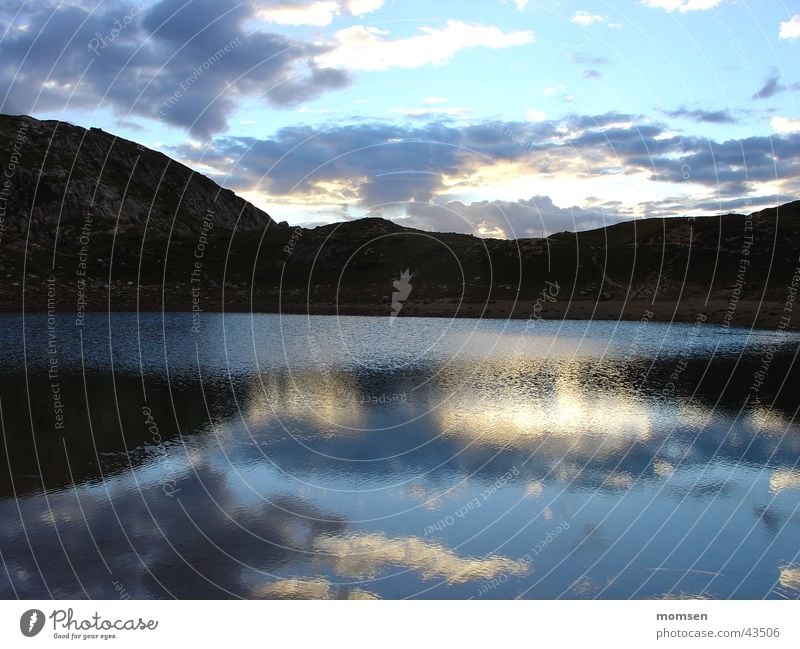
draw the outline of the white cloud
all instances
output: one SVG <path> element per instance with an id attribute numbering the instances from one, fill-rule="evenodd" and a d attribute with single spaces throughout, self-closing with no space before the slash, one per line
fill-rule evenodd
<path id="1" fill-rule="evenodd" d="M 596 14 L 591 14 L 584 10 L 580 10 L 575 13 L 571 19 L 571 22 L 581 25 L 586 26 L 596 23 L 604 22 L 607 20 L 607 16 Z"/>
<path id="2" fill-rule="evenodd" d="M 670 12 L 678 11 L 682 13 L 699 10 L 707 10 L 715 7 L 720 4 L 723 0 L 642 0 L 642 4 L 648 7 L 660 9 Z"/>
<path id="3" fill-rule="evenodd" d="M 771 126 L 774 132 L 783 134 L 787 133 L 800 132 L 800 119 L 794 119 L 780 116 L 772 117 Z"/>
<path id="4" fill-rule="evenodd" d="M 566 86 L 562 84 L 558 86 L 545 87 L 543 90 L 543 95 L 546 97 L 552 97 L 558 93 L 562 93 L 566 91 Z"/>
<path id="5" fill-rule="evenodd" d="M 528 110 L 526 113 L 526 120 L 533 122 L 540 122 L 546 120 L 546 114 L 543 112 L 535 110 Z"/>
<path id="6" fill-rule="evenodd" d="M 258 11 L 258 17 L 269 22 L 285 25 L 300 25 L 325 26 L 331 23 L 333 19 L 340 11 L 339 3 L 334 0 L 318 0 L 310 3 L 301 4 L 286 2 L 277 3 L 264 7 Z"/>
<path id="7" fill-rule="evenodd" d="M 384 0 L 313 0 L 309 2 L 292 2 L 288 0 L 274 2 L 259 9 L 256 15 L 263 20 L 273 23 L 296 26 L 300 25 L 321 26 L 327 26 L 338 16 L 345 11 L 354 16 L 359 16 L 376 11 L 382 7 Z"/>
<path id="8" fill-rule="evenodd" d="M 432 105 L 444 103 L 448 101 L 442 97 L 429 96 L 424 99 L 422 103 L 426 105 Z"/>
<path id="9" fill-rule="evenodd" d="M 608 28 L 613 29 L 622 29 L 623 25 L 620 23 L 616 23 L 612 22 L 607 24 Z"/>
<path id="10" fill-rule="evenodd" d="M 529 0 L 515 0 L 515 4 L 519 11 L 523 11 L 525 9 L 528 4 Z"/>
<path id="11" fill-rule="evenodd" d="M 347 0 L 346 3 L 347 8 L 352 15 L 359 16 L 376 11 L 383 6 L 383 0 Z"/>
<path id="12" fill-rule="evenodd" d="M 360 25 L 340 30 L 334 34 L 334 49 L 316 59 L 316 63 L 323 67 L 335 67 L 356 70 L 381 71 L 393 67 L 416 68 L 431 64 L 445 63 L 461 50 L 473 47 L 485 47 L 497 49 L 530 43 L 535 39 L 531 31 L 504 32 L 495 27 L 449 20 L 443 28 L 419 27 L 420 34 L 405 38 L 391 39 L 388 32 L 379 28 Z"/>
<path id="13" fill-rule="evenodd" d="M 789 21 L 781 22 L 780 29 L 779 38 L 782 39 L 792 40 L 800 38 L 800 14 L 792 16 L 792 17 Z"/>

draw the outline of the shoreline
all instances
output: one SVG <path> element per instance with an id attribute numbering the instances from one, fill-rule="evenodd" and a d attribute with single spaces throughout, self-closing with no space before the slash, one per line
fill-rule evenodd
<path id="1" fill-rule="evenodd" d="M 537 309 L 534 317 L 531 302 L 497 301 L 489 303 L 467 303 L 433 302 L 426 304 L 405 304 L 398 317 L 447 318 L 506 320 L 532 320 L 561 321 L 565 320 L 622 321 L 640 321 L 670 323 L 691 323 L 701 320 L 706 324 L 715 324 L 726 328 L 749 330 L 800 330 L 800 318 L 780 327 L 781 318 L 786 316 L 785 303 L 772 300 L 762 302 L 742 301 L 738 304 L 733 317 L 729 318 L 729 301 L 719 300 L 686 299 L 679 302 L 667 300 L 654 302 L 639 300 L 623 303 L 615 301 L 594 302 L 585 300 L 560 303 L 550 303 Z M 240 299 L 213 306 L 204 303 L 199 310 L 193 310 L 191 304 L 175 301 L 163 306 L 144 299 L 139 305 L 125 302 L 110 305 L 86 304 L 84 314 L 109 313 L 223 313 L 389 317 L 390 312 L 386 305 L 326 304 L 311 305 L 294 303 L 278 305 L 255 301 L 251 304 Z M 63 308 L 61 303 L 53 309 L 41 308 L 39 300 L 34 300 L 30 308 L 21 309 L 9 304 L 0 304 L 0 313 L 33 314 L 77 314 L 74 309 Z"/>

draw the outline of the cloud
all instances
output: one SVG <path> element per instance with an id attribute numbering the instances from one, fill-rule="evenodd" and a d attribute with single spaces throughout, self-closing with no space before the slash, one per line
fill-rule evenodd
<path id="1" fill-rule="evenodd" d="M 790 20 L 780 23 L 779 39 L 792 40 L 800 38 L 800 14 L 791 17 Z"/>
<path id="2" fill-rule="evenodd" d="M 333 0 L 319 0 L 312 2 L 273 2 L 266 5 L 257 12 L 256 16 L 263 20 L 283 25 L 290 25 L 295 26 L 300 25 L 323 26 L 329 25 L 341 10 L 340 4 Z"/>
<path id="3" fill-rule="evenodd" d="M 648 7 L 653 8 L 662 9 L 671 13 L 676 11 L 683 13 L 691 11 L 706 10 L 711 9 L 721 4 L 722 0 L 642 0 L 642 4 Z"/>
<path id="4" fill-rule="evenodd" d="M 120 119 L 136 115 L 187 129 L 197 138 L 206 140 L 227 129 L 228 121 L 244 101 L 257 100 L 279 108 L 292 108 L 350 84 L 350 75 L 342 67 L 354 69 L 385 69 L 389 67 L 417 67 L 445 62 L 462 49 L 472 47 L 504 48 L 533 41 L 530 31 L 505 32 L 495 27 L 450 21 L 440 28 L 423 27 L 409 38 L 394 38 L 387 32 L 357 25 L 311 43 L 268 31 L 270 23 L 323 25 L 341 13 L 360 15 L 381 7 L 378 0 L 316 0 L 312 2 L 284 1 L 258 5 L 231 0 L 161 0 L 147 7 L 124 0 L 106 1 L 90 11 L 80 5 L 46 0 L 0 11 L 0 21 L 27 26 L 23 29 L 9 29 L 0 43 L 0 96 L 5 97 L 1 112 L 31 114 L 62 111 L 68 106 L 71 111 L 111 108 Z"/>
<path id="5" fill-rule="evenodd" d="M 791 183 L 797 192 L 797 181 L 800 176 L 800 134 L 789 133 L 784 135 L 758 136 L 720 142 L 700 138 L 684 139 L 683 155 L 675 158 L 665 155 L 641 157 L 629 156 L 625 159 L 629 165 L 640 164 L 642 169 L 648 168 L 652 170 L 651 179 L 672 182 L 690 182 L 715 190 L 721 197 L 730 198 L 746 195 L 761 182 L 774 182 Z"/>
<path id="6" fill-rule="evenodd" d="M 343 13 L 347 13 L 358 17 L 375 11 L 381 8 L 384 0 L 314 0 L 310 2 L 299 0 L 270 1 L 256 11 L 257 18 L 269 22 L 284 25 L 292 25 L 327 26 L 337 17 Z"/>
<path id="7" fill-rule="evenodd" d="M 566 92 L 567 87 L 563 84 L 559 84 L 558 86 L 552 86 L 543 88 L 543 94 L 545 97 L 549 97 L 553 96 L 557 94 Z"/>
<path id="8" fill-rule="evenodd" d="M 529 3 L 529 0 L 513 0 L 513 2 L 516 7 L 520 12 L 525 10 Z M 503 4 L 507 4 L 510 0 L 501 0 Z"/>
<path id="9" fill-rule="evenodd" d="M 263 205 L 286 204 L 308 207 L 345 204 L 396 219 L 407 213 L 411 224 L 428 230 L 450 230 L 502 237 L 595 227 L 630 214 L 631 207 L 640 204 L 661 214 L 675 213 L 708 196 L 720 201 L 773 193 L 787 194 L 800 189 L 800 133 L 788 131 L 790 122 L 774 122 L 782 131 L 769 136 L 722 141 L 696 136 L 682 136 L 667 126 L 636 115 L 613 112 L 594 115 L 570 115 L 557 119 L 529 119 L 516 122 L 450 122 L 445 119 L 411 124 L 377 122 L 282 128 L 269 138 L 218 137 L 207 150 L 179 146 L 173 153 L 186 164 L 224 170 L 227 174 L 214 177 L 224 185 L 250 195 L 256 191 Z M 601 190 L 604 196 L 625 201 L 620 205 L 582 204 L 571 196 L 597 196 Z M 660 204 L 666 182 L 674 186 L 671 202 Z M 679 108 L 691 118 L 697 118 L 697 112 Z M 531 199 L 530 184 L 540 188 Z M 705 117 L 724 119 L 710 110 Z M 625 188 L 636 187 L 636 199 Z M 475 200 L 488 195 L 493 201 Z"/>
<path id="10" fill-rule="evenodd" d="M 776 116 L 771 119 L 771 126 L 774 132 L 782 134 L 800 132 L 800 119 L 796 119 L 779 116 Z"/>
<path id="11" fill-rule="evenodd" d="M 189 129 L 196 137 L 207 138 L 227 128 L 227 121 L 244 98 L 260 98 L 276 107 L 290 107 L 347 85 L 350 79 L 345 71 L 328 69 L 313 62 L 315 58 L 329 51 L 332 45 L 307 43 L 277 34 L 244 29 L 256 17 L 254 6 L 231 0 L 162 0 L 147 8 L 126 2 L 104 2 L 91 12 L 75 4 L 44 2 L 23 5 L 14 22 L 27 25 L 27 30 L 10 30 L 0 44 L 0 96 L 7 97 L 0 109 L 7 113 L 32 113 L 63 110 L 68 104 L 71 110 L 110 107 L 120 116 L 137 115 Z"/>
<path id="12" fill-rule="evenodd" d="M 708 212 L 727 213 L 742 210 L 748 213 L 760 208 L 770 207 L 785 201 L 780 200 L 780 196 L 774 194 L 769 195 L 755 196 L 750 196 L 726 200 L 713 200 L 696 202 L 691 205 L 691 210 L 700 210 Z"/>
<path id="13" fill-rule="evenodd" d="M 663 112 L 670 117 L 683 118 L 702 123 L 731 124 L 736 122 L 729 110 L 719 110 L 711 111 L 700 109 L 691 109 L 681 106 L 674 110 Z"/>
<path id="14" fill-rule="evenodd" d="M 449 20 L 443 28 L 419 27 L 421 33 L 405 38 L 391 38 L 388 31 L 373 27 L 358 25 L 337 31 L 333 36 L 334 48 L 316 59 L 320 65 L 327 67 L 339 67 L 351 70 L 382 71 L 393 67 L 410 68 L 441 64 L 449 60 L 461 50 L 476 47 L 499 49 L 533 42 L 535 36 L 529 31 L 504 32 L 498 28 L 453 20 Z"/>
<path id="15" fill-rule="evenodd" d="M 346 0 L 346 7 L 351 14 L 355 16 L 361 16 L 376 11 L 382 7 L 385 2 L 382 0 Z"/>
<path id="16" fill-rule="evenodd" d="M 455 201 L 440 204 L 411 203 L 406 208 L 408 217 L 402 220 L 404 225 L 425 230 L 446 231 L 509 239 L 546 236 L 556 232 L 592 229 L 622 220 L 616 215 L 608 215 L 602 210 L 587 210 L 577 206 L 562 208 L 554 205 L 552 199 L 546 196 L 536 196 L 531 198 L 514 201 L 495 200 L 466 203 Z"/>
<path id="17" fill-rule="evenodd" d="M 584 10 L 579 10 L 570 18 L 571 22 L 584 26 L 588 26 L 593 24 L 607 21 L 608 17 L 600 14 L 592 14 Z"/>
<path id="18" fill-rule="evenodd" d="M 752 97 L 752 99 L 764 99 L 769 98 L 786 90 L 786 86 L 780 83 L 780 79 L 779 75 L 775 74 L 767 78 L 762 86 Z"/>

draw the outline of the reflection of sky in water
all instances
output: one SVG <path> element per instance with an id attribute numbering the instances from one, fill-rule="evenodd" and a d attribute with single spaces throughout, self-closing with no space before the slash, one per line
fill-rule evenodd
<path id="1" fill-rule="evenodd" d="M 190 315 L 120 315 L 91 317 L 81 343 L 69 317 L 57 318 L 58 368 L 65 391 L 66 431 L 55 431 L 46 375 L 46 318 L 26 316 L 24 347 L 19 316 L 2 316 L 0 376 L 4 430 L 12 472 L 2 477 L 0 549 L 8 573 L 0 577 L 0 596 L 116 596 L 120 582 L 131 596 L 368 598 L 375 597 L 796 597 L 800 592 L 799 432 L 793 421 L 798 383 L 792 365 L 797 337 L 700 328 L 667 324 L 497 321 L 279 316 L 205 315 L 200 336 L 190 334 Z M 747 397 L 765 348 L 779 345 L 757 403 Z M 158 425 L 158 438 L 145 424 L 141 408 L 146 403 Z"/>

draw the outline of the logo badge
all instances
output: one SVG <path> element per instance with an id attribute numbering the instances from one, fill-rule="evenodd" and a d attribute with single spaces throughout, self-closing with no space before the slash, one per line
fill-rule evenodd
<path id="1" fill-rule="evenodd" d="M 35 609 L 30 609 L 22 614 L 20 621 L 20 629 L 23 635 L 27 637 L 31 637 L 35 636 L 43 629 L 45 622 L 45 615 L 41 610 Z"/>
<path id="2" fill-rule="evenodd" d="M 401 272 L 399 280 L 392 281 L 392 283 L 395 290 L 392 294 L 392 312 L 390 317 L 394 318 L 398 316 L 403 306 L 403 302 L 407 300 L 413 287 L 410 282 L 412 275 L 409 269 Z"/>

